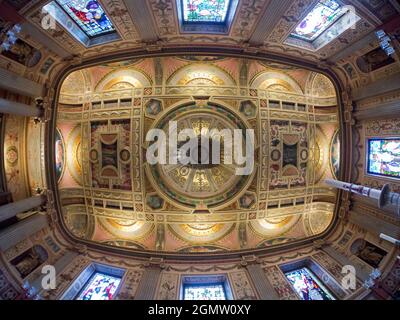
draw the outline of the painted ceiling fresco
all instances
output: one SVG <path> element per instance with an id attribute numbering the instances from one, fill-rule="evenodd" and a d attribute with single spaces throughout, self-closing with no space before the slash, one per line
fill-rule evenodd
<path id="1" fill-rule="evenodd" d="M 59 97 L 55 164 L 63 217 L 69 230 L 74 236 L 108 245 L 140 250 L 150 250 L 174 252 L 214 252 L 267 247 L 303 239 L 324 232 L 333 220 L 336 191 L 328 188 L 323 183 L 324 179 L 339 174 L 340 153 L 339 148 L 338 121 L 335 92 L 331 83 L 325 76 L 301 69 L 272 63 L 222 57 L 173 56 L 107 64 L 76 71 L 65 79 Z M 146 150 L 150 147 L 145 138 L 150 129 L 160 129 L 167 133 L 169 121 L 176 121 L 178 128 L 191 128 L 198 133 L 203 128 L 253 129 L 255 134 L 254 169 L 248 175 L 234 175 L 237 164 L 196 165 L 172 164 L 151 164 L 146 161 Z"/>

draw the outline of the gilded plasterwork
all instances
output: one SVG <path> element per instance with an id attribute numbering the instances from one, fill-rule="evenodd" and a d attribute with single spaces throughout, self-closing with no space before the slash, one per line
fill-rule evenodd
<path id="1" fill-rule="evenodd" d="M 201 165 L 187 165 L 177 164 L 155 165 L 147 167 L 153 187 L 177 204 L 190 209 L 205 206 L 212 209 L 222 203 L 226 206 L 227 201 L 233 202 L 241 193 L 254 174 L 243 176 L 234 174 L 240 166 L 233 158 L 230 165 L 225 159 L 233 154 L 232 145 L 221 143 L 219 150 L 219 164 Z M 208 104 L 203 106 L 196 103 L 186 106 L 180 106 L 163 116 L 157 123 L 155 127 L 161 129 L 167 134 L 169 130 L 170 121 L 177 121 L 177 133 L 184 129 L 193 129 L 199 141 L 208 136 L 208 147 L 201 147 L 200 151 L 193 153 L 199 158 L 202 151 L 210 163 L 213 155 L 213 141 L 223 141 L 220 136 L 216 136 L 213 130 L 220 132 L 224 129 L 234 130 L 239 129 L 245 129 L 249 127 L 237 114 L 231 112 L 228 108 L 217 105 Z M 241 150 L 245 150 L 244 142 Z M 166 147 L 170 148 L 168 141 Z M 169 163 L 169 155 L 166 162 Z M 231 139 L 233 143 L 233 135 Z"/>
<path id="2" fill-rule="evenodd" d="M 174 235 L 189 243 L 196 245 L 200 244 L 213 243 L 219 240 L 223 237 L 231 232 L 236 225 L 230 224 L 209 224 L 199 223 L 197 224 L 189 224 L 171 225 L 170 230 Z"/>
<path id="3" fill-rule="evenodd" d="M 62 90 L 58 124 L 65 140 L 66 152 L 66 170 L 59 184 L 64 206 L 64 216 L 72 233 L 76 236 L 109 245 L 140 250 L 191 252 L 214 252 L 270 246 L 286 243 L 324 232 L 333 218 L 335 192 L 321 183 L 325 177 L 331 177 L 329 144 L 338 125 L 335 94 L 328 79 L 312 72 L 282 65 L 250 61 L 243 70 L 241 60 L 233 58 L 194 57 L 150 58 L 132 62 L 121 62 L 81 70 L 80 83 L 90 90 L 83 95 L 67 86 Z M 177 132 L 185 128 L 193 129 L 196 136 L 200 139 L 213 129 L 253 129 L 255 134 L 254 168 L 249 175 L 234 175 L 239 163 L 225 164 L 149 164 L 146 160 L 146 151 L 150 144 L 144 139 L 151 128 L 162 129 L 168 136 L 170 120 L 177 122 Z M 220 160 L 225 159 L 231 150 L 222 143 L 217 154 Z M 213 137 L 208 137 L 209 146 L 198 153 L 211 156 Z"/>
<path id="4" fill-rule="evenodd" d="M 7 115 L 5 118 L 5 127 L 4 148 L 3 153 L 7 187 L 8 191 L 12 193 L 13 200 L 15 201 L 23 199 L 30 195 L 28 183 L 24 174 L 26 171 L 26 161 L 24 157 L 26 144 L 25 139 L 25 133 L 26 121 L 24 117 L 13 115 Z"/>

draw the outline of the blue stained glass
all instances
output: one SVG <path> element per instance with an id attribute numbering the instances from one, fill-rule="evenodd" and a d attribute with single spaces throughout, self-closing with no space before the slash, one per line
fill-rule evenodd
<path id="1" fill-rule="evenodd" d="M 391 177 L 400 178 L 400 138 L 396 139 L 370 139 L 368 143 L 368 173 Z"/>
<path id="2" fill-rule="evenodd" d="M 344 14 L 346 10 L 342 7 L 334 0 L 320 0 L 315 6 L 308 14 L 300 23 L 292 34 L 293 35 L 308 41 L 313 41 L 330 26 L 336 21 Z"/>
<path id="3" fill-rule="evenodd" d="M 225 290 L 223 284 L 209 284 L 205 285 L 184 285 L 184 300 L 226 300 Z"/>
<path id="4" fill-rule="evenodd" d="M 115 293 L 122 279 L 115 277 L 111 276 L 102 273 L 96 272 L 91 278 L 76 299 L 77 300 L 112 300 Z"/>
<path id="5" fill-rule="evenodd" d="M 328 291 L 320 282 L 318 278 L 307 268 L 302 268 L 296 270 L 285 273 L 286 278 L 287 278 L 302 300 L 335 300 L 334 298 Z"/>
<path id="6" fill-rule="evenodd" d="M 226 17 L 229 6 L 231 0 L 182 0 L 183 14 L 183 18 L 184 22 L 204 22 L 221 23 L 225 22 Z"/>
<path id="7" fill-rule="evenodd" d="M 86 34 L 87 36 L 92 37 L 113 31 L 116 30 L 115 29 L 99 2 L 95 0 L 55 0 L 64 10 L 78 25 Z"/>

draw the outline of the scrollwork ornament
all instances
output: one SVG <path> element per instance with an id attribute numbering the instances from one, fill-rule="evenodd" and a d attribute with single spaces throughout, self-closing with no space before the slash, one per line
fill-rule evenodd
<path id="1" fill-rule="evenodd" d="M 325 240 L 323 239 L 318 239 L 319 240 L 315 240 L 313 243 L 313 248 L 316 249 L 320 249 L 327 244 Z"/>

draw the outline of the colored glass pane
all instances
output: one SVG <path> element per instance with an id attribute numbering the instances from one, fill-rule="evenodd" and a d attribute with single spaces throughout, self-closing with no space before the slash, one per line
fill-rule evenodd
<path id="1" fill-rule="evenodd" d="M 317 37 L 342 16 L 345 12 L 344 8 L 339 5 L 336 1 L 332 0 L 320 0 L 316 5 L 300 23 L 292 34 L 293 35 L 308 41 L 314 41 Z"/>
<path id="2" fill-rule="evenodd" d="M 297 293 L 298 293 L 302 300 L 335 300 L 334 298 L 326 289 L 320 282 L 318 278 L 307 268 L 302 268 L 296 270 L 285 273 L 286 278 L 287 278 Z"/>
<path id="3" fill-rule="evenodd" d="M 226 300 L 225 290 L 223 284 L 212 284 L 208 285 L 184 285 L 184 300 Z"/>
<path id="4" fill-rule="evenodd" d="M 368 173 L 376 174 L 379 175 L 400 178 L 400 138 L 398 139 L 373 139 L 369 140 L 368 155 Z"/>
<path id="5" fill-rule="evenodd" d="M 106 33 L 115 30 L 115 29 L 99 2 L 95 0 L 55 0 L 64 10 L 78 25 L 85 33 L 87 36 L 92 37 Z"/>
<path id="6" fill-rule="evenodd" d="M 225 22 L 226 17 L 230 2 L 230 0 L 182 0 L 183 16 L 184 22 L 206 22 L 221 23 Z"/>
<path id="7" fill-rule="evenodd" d="M 119 278 L 96 272 L 90 279 L 76 299 L 77 300 L 112 300 L 115 293 L 122 279 Z"/>

